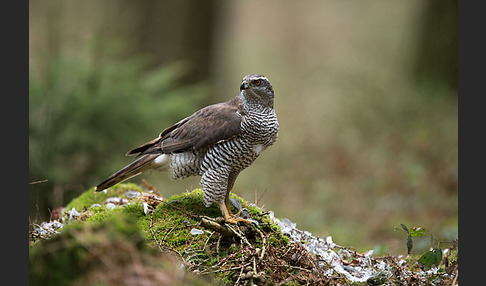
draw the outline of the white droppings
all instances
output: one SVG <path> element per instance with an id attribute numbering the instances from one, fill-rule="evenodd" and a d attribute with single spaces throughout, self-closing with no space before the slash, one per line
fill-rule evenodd
<path id="1" fill-rule="evenodd" d="M 129 191 L 125 192 L 125 196 L 128 198 L 135 198 L 141 195 L 141 193 L 136 191 L 131 190 L 127 190 Z"/>
<path id="2" fill-rule="evenodd" d="M 143 204 L 143 211 L 146 216 L 148 212 L 148 205 L 145 201 Z"/>
<path id="3" fill-rule="evenodd" d="M 111 210 L 115 208 L 116 206 L 116 205 L 112 203 L 108 203 L 107 202 L 106 207 Z"/>
<path id="4" fill-rule="evenodd" d="M 190 233 L 192 234 L 190 235 L 197 235 L 204 234 L 204 231 L 203 230 L 195 229 L 197 228 L 192 228 Z"/>
<path id="5" fill-rule="evenodd" d="M 68 210 L 69 217 L 68 221 L 70 222 L 75 218 L 81 215 L 80 214 L 74 207 L 69 211 Z"/>
<path id="6" fill-rule="evenodd" d="M 300 243 L 311 253 L 320 257 L 321 263 L 318 265 L 324 269 L 328 269 L 330 265 L 333 270 L 338 272 L 353 282 L 365 282 L 371 277 L 377 273 L 377 269 L 384 269 L 386 263 L 382 262 L 378 262 L 372 267 L 364 260 L 369 259 L 369 256 L 358 257 L 354 257 L 357 261 L 361 262 L 357 265 L 345 265 L 343 262 L 354 256 L 348 250 L 335 244 L 333 241 L 331 236 L 324 237 L 314 237 L 310 232 L 297 229 L 296 224 L 286 218 L 281 220 L 276 218 L 273 212 L 269 211 L 270 218 L 280 227 L 283 234 L 288 235 L 293 243 Z M 332 276 L 332 271 L 327 273 Z"/>

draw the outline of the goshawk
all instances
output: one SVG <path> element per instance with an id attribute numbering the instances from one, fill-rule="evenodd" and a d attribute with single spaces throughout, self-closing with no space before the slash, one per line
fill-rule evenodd
<path id="1" fill-rule="evenodd" d="M 274 91 L 272 86 L 265 76 L 256 74 L 251 74 L 244 77 L 240 87 L 239 95 L 228 101 L 208 106 L 201 109 L 162 131 L 158 137 L 138 147 L 127 152 L 126 156 L 137 154 L 138 158 L 128 165 L 112 175 L 95 187 L 95 191 L 101 191 L 149 170 L 168 171 L 172 179 L 181 179 L 191 176 L 198 175 L 202 177 L 200 181 L 204 192 L 203 198 L 205 206 L 210 206 L 213 202 L 218 204 L 226 222 L 233 223 L 246 220 L 232 216 L 231 212 L 229 194 L 239 173 L 251 164 L 263 151 L 277 140 L 279 126 L 274 108 Z"/>

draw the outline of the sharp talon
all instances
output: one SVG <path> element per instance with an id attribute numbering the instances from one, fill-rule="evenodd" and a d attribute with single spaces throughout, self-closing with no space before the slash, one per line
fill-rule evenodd
<path id="1" fill-rule="evenodd" d="M 234 224 L 238 224 L 238 221 L 233 218 L 227 218 L 225 221 L 225 223 Z"/>
<path id="2" fill-rule="evenodd" d="M 238 224 L 238 222 L 243 222 L 247 224 L 253 224 L 258 225 L 258 222 L 254 221 L 250 219 L 246 219 L 239 217 L 238 217 L 244 209 L 239 210 L 239 212 L 235 215 L 231 214 L 231 213 L 227 207 L 226 203 L 222 203 L 219 205 L 222 213 L 225 220 L 225 223 L 234 224 Z"/>

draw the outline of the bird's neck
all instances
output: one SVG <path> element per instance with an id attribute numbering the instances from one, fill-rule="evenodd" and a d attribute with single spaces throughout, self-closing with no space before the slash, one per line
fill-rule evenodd
<path id="1" fill-rule="evenodd" d="M 241 100 L 242 98 L 243 107 L 246 112 L 253 112 L 257 111 L 262 112 L 267 112 L 271 110 L 273 110 L 273 100 L 268 99 L 266 100 L 262 99 L 261 97 L 254 93 L 251 93 L 242 91 L 240 94 Z"/>

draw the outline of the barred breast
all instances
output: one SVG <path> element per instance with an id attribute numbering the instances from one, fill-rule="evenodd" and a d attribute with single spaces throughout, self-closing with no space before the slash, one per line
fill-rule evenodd
<path id="1" fill-rule="evenodd" d="M 231 189 L 238 174 L 244 169 L 251 165 L 256 158 L 269 146 L 273 144 L 276 140 L 278 135 L 278 123 L 274 109 L 258 112 L 250 111 L 247 120 L 242 122 L 242 128 L 244 132 L 240 135 L 225 141 L 216 144 L 211 148 L 209 148 L 201 163 L 200 174 L 202 177 L 200 183 L 203 187 L 204 191 L 204 202 L 207 207 L 213 202 L 218 202 L 222 200 Z"/>

